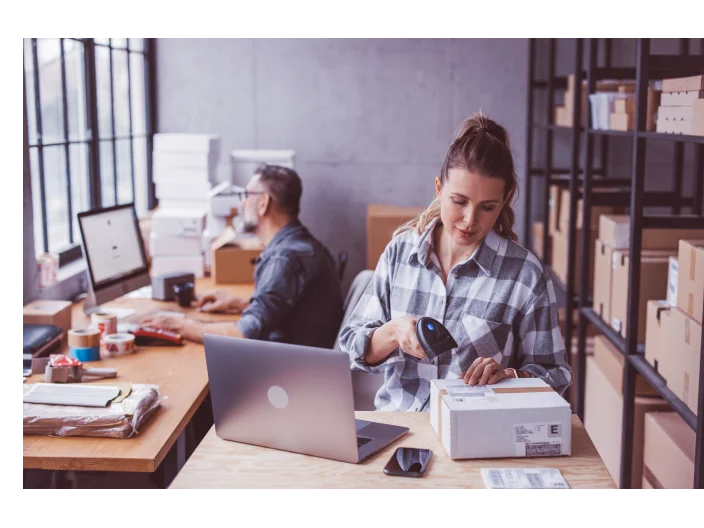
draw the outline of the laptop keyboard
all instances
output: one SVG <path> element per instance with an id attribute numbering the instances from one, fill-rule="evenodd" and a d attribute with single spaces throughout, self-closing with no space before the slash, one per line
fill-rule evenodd
<path id="1" fill-rule="evenodd" d="M 368 443 L 372 441 L 372 439 L 371 438 L 358 436 L 357 438 L 357 442 L 358 448 L 360 448 Z"/>

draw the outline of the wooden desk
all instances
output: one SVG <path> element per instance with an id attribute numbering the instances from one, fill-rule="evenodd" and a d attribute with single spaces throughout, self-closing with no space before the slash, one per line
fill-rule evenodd
<path id="1" fill-rule="evenodd" d="M 187 343 L 181 347 L 142 347 L 134 354 L 90 363 L 90 367 L 112 367 L 118 370 L 118 379 L 135 383 L 159 384 L 163 398 L 162 405 L 134 437 L 127 439 L 110 439 L 82 437 L 23 436 L 23 468 L 52 470 L 152 472 L 156 470 L 208 393 L 208 380 L 203 345 Z M 122 299 L 105 304 L 137 309 L 133 319 L 156 310 L 181 311 L 191 314 L 194 310 L 181 308 L 175 303 L 160 302 L 149 299 Z M 216 289 L 225 291 L 248 299 L 255 287 L 250 284 L 225 286 L 215 286 L 211 279 L 198 279 L 196 283 L 196 294 Z M 80 302 L 73 307 L 72 326 L 77 329 L 87 327 L 90 322 Z M 239 316 L 193 313 L 196 318 L 206 320 L 236 320 Z M 43 382 L 43 375 L 33 375 L 26 383 Z"/>
<path id="2" fill-rule="evenodd" d="M 213 427 L 186 463 L 171 485 L 170 488 L 485 488 L 479 468 L 490 467 L 539 467 L 560 469 L 570 488 L 615 488 L 615 485 L 578 417 L 573 416 L 572 457 L 493 459 L 451 461 L 429 423 L 429 413 L 356 412 L 356 418 L 410 427 L 409 433 L 362 464 L 352 464 L 221 440 L 216 435 Z M 383 468 L 398 446 L 429 448 L 435 452 L 427 476 L 420 478 L 389 477 L 383 473 Z"/>

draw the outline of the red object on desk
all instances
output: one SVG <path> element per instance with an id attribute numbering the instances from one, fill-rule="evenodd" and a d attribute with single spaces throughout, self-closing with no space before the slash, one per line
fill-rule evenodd
<path id="1" fill-rule="evenodd" d="M 138 346 L 155 346 L 162 345 L 166 346 L 183 345 L 183 339 L 181 334 L 168 330 L 151 327 L 138 327 L 130 332 L 135 336 L 135 344 Z"/>

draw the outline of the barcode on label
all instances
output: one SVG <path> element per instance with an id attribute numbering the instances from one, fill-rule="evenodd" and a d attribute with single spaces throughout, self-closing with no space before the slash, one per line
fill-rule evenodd
<path id="1" fill-rule="evenodd" d="M 540 442 L 538 443 L 526 443 L 525 446 L 526 456 L 559 456 L 561 453 L 561 444 L 557 443 Z"/>
<path id="2" fill-rule="evenodd" d="M 526 475 L 528 479 L 529 483 L 531 487 L 539 488 L 543 488 L 544 486 L 543 480 L 541 476 L 537 474 L 526 472 Z"/>
<path id="3" fill-rule="evenodd" d="M 503 477 L 499 471 L 497 470 L 491 470 L 489 473 L 491 481 L 492 481 L 492 485 L 496 487 L 505 487 L 505 485 Z"/>

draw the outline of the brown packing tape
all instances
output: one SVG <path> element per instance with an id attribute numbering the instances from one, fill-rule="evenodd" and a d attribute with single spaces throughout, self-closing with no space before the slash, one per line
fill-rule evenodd
<path id="1" fill-rule="evenodd" d="M 655 489 L 664 489 L 664 486 L 662 484 L 647 466 L 643 465 L 643 475 Z"/>
<path id="2" fill-rule="evenodd" d="M 690 391 L 689 392 L 690 383 L 689 374 L 686 372 L 684 372 L 684 383 L 683 400 L 682 400 L 685 405 L 689 406 L 689 400 L 688 396 Z"/>
<path id="3" fill-rule="evenodd" d="M 690 251 L 690 280 L 694 281 L 695 280 L 696 258 L 696 251 L 693 247 Z"/>
<path id="4" fill-rule="evenodd" d="M 71 329 L 68 332 L 68 343 L 69 347 L 78 348 L 90 348 L 100 346 L 101 331 L 97 328 L 90 328 L 86 329 L 77 330 Z"/>
<path id="5" fill-rule="evenodd" d="M 691 344 L 690 339 L 690 319 L 686 317 L 685 318 L 684 322 L 685 334 L 685 342 L 688 346 L 689 345 Z"/>
<path id="6" fill-rule="evenodd" d="M 688 296 L 688 313 L 691 314 L 694 312 L 694 297 L 693 293 L 689 293 Z"/>

